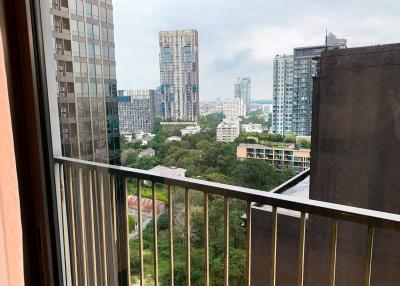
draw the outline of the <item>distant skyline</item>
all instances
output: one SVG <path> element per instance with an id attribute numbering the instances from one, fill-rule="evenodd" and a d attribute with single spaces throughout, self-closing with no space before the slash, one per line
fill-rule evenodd
<path id="1" fill-rule="evenodd" d="M 400 9 L 400 1 L 344 1 L 340 0 L 323 3 L 316 1 L 299 2 L 293 1 L 238 0 L 222 1 L 204 0 L 200 1 L 170 0 L 113 0 L 118 89 L 154 89 L 160 84 L 159 71 L 159 58 L 158 31 L 185 29 L 197 29 L 199 33 L 200 101 L 212 100 L 218 97 L 223 98 L 234 97 L 234 84 L 237 77 L 252 77 L 252 100 L 272 99 L 272 68 L 274 56 L 278 54 L 292 54 L 295 47 L 324 44 L 325 30 L 331 31 L 339 37 L 348 39 L 348 47 L 353 47 L 400 42 L 400 19 L 397 14 Z"/>

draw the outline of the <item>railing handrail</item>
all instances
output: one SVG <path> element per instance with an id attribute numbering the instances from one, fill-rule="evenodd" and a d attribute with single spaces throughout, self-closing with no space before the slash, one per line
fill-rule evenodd
<path id="1" fill-rule="evenodd" d="M 400 215 L 356 207 L 285 195 L 276 193 L 277 189 L 281 191 L 292 186 L 297 182 L 302 180 L 308 175 L 309 170 L 302 172 L 292 179 L 276 188 L 271 192 L 263 191 L 242 187 L 184 177 L 168 175 L 161 175 L 155 172 L 132 168 L 106 164 L 65 157 L 61 156 L 54 156 L 54 163 L 66 164 L 81 168 L 94 168 L 117 176 L 135 178 L 152 181 L 165 184 L 171 186 L 176 186 L 219 195 L 273 206 L 279 208 L 283 208 L 326 217 L 382 228 L 400 231 Z"/>

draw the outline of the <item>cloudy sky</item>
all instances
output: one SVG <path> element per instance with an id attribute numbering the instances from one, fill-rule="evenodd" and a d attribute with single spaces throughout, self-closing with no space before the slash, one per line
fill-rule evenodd
<path id="1" fill-rule="evenodd" d="M 278 1 L 264 0 L 114 0 L 114 17 L 118 89 L 140 89 L 155 88 L 159 85 L 158 46 L 158 30 L 195 29 L 199 30 L 200 86 L 200 100 L 211 100 L 218 97 L 227 98 L 233 96 L 233 86 L 236 76 L 250 76 L 252 80 L 252 99 L 272 99 L 272 59 L 277 54 L 291 54 L 294 47 L 323 44 L 326 29 L 333 32 L 339 37 L 347 38 L 350 47 L 400 42 L 400 0 L 352 0 L 318 1 L 310 0 L 296 1 L 282 0 Z"/>

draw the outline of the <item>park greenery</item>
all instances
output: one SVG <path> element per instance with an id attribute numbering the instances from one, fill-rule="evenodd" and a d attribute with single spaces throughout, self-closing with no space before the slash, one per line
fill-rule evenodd
<path id="1" fill-rule="evenodd" d="M 128 143 L 121 137 L 121 161 L 124 166 L 143 169 L 150 169 L 158 165 L 179 167 L 187 170 L 186 176 L 199 179 L 251 188 L 265 191 L 269 191 L 292 177 L 295 173 L 289 169 L 279 173 L 271 166 L 262 160 L 250 159 L 242 161 L 236 159 L 236 148 L 241 143 L 258 143 L 275 145 L 279 142 L 292 143 L 296 140 L 294 136 L 283 137 L 265 132 L 258 134 L 241 134 L 233 143 L 226 143 L 216 142 L 216 127 L 223 119 L 221 112 L 201 117 L 199 121 L 202 131 L 196 134 L 183 136 L 181 141 L 174 141 L 170 142 L 166 140 L 171 134 L 158 126 L 155 138 L 146 145 L 142 147 L 139 142 Z M 230 285 L 245 285 L 246 246 L 247 248 L 246 228 L 242 226 L 242 217 L 246 211 L 246 202 L 230 199 L 230 264 L 229 273 Z M 224 233 L 223 222 L 224 197 L 211 195 L 209 199 L 210 278 L 210 285 L 223 285 Z M 204 235 L 203 194 L 195 191 L 190 191 L 191 249 L 191 281 L 194 286 L 204 284 Z M 174 275 L 175 285 L 186 285 L 185 258 L 184 190 L 177 188 L 173 188 L 173 205 L 174 269 Z M 157 225 L 159 262 L 159 279 L 160 285 L 169 285 L 170 274 L 169 270 L 168 217 L 166 212 L 159 216 Z M 152 223 L 149 223 L 143 231 L 144 262 L 146 285 L 153 279 L 153 232 Z M 133 279 L 137 279 L 139 275 L 139 243 L 137 239 L 130 240 L 131 272 Z M 168 200 L 165 186 L 156 185 L 157 199 L 164 201 Z M 155 149 L 155 156 L 139 156 L 140 152 L 149 147 Z M 151 187 L 142 184 L 142 197 L 151 197 Z M 254 114 L 248 118 L 249 122 L 267 124 L 264 120 L 260 123 L 258 115 Z M 136 193 L 136 182 L 130 182 L 129 189 L 130 193 Z M 130 231 L 134 229 L 136 218 L 129 218 Z"/>

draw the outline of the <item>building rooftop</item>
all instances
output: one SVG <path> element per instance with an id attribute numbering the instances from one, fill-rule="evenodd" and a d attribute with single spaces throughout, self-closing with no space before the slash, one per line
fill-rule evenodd
<path id="1" fill-rule="evenodd" d="M 159 165 L 155 167 L 149 170 L 149 171 L 157 173 L 162 176 L 182 176 L 184 177 L 187 170 L 182 168 L 172 167 L 168 167 L 160 165 Z"/>

